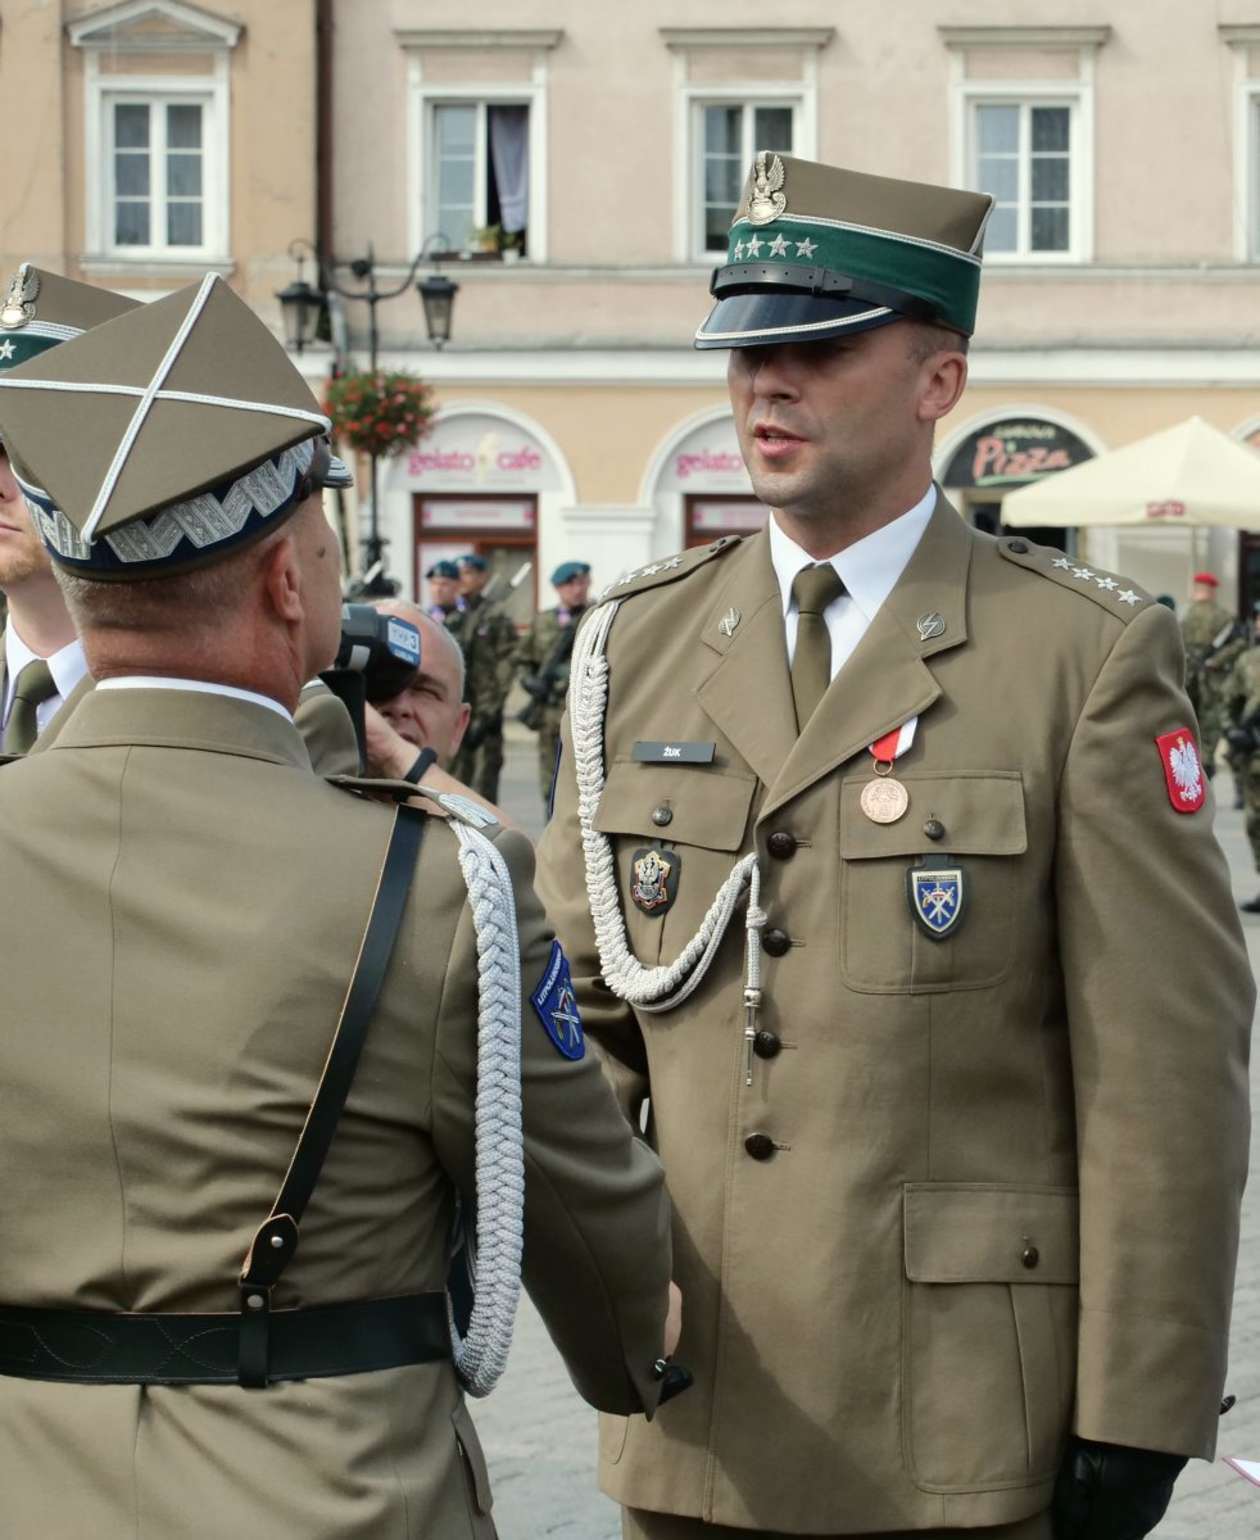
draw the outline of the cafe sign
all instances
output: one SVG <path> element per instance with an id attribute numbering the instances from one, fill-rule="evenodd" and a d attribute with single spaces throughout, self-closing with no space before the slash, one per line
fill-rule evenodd
<path id="1" fill-rule="evenodd" d="M 961 489 L 998 488 L 1025 485 L 1092 459 L 1094 453 L 1077 435 L 1055 423 L 1030 417 L 1008 419 L 986 425 L 969 435 L 952 454 L 941 480 L 946 487 Z"/>
<path id="2" fill-rule="evenodd" d="M 401 479 L 410 489 L 427 493 L 530 492 L 561 490 L 562 482 L 549 452 L 531 433 L 487 413 L 456 413 L 438 419 L 433 431 L 399 459 Z"/>

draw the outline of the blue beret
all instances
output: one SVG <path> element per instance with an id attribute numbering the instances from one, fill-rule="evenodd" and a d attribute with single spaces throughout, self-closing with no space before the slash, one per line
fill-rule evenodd
<path id="1" fill-rule="evenodd" d="M 487 559 L 478 554 L 470 553 L 461 556 L 456 563 L 458 567 L 472 568 L 478 571 L 486 571 L 488 567 Z"/>
<path id="2" fill-rule="evenodd" d="M 454 562 L 447 560 L 439 560 L 432 565 L 425 574 L 426 579 L 439 578 L 457 579 L 459 575 L 458 568 Z"/>
<path id="3" fill-rule="evenodd" d="M 558 586 L 568 582 L 577 577 L 588 575 L 591 569 L 589 564 L 577 561 L 570 561 L 561 564 L 552 572 L 550 580 L 553 586 Z"/>

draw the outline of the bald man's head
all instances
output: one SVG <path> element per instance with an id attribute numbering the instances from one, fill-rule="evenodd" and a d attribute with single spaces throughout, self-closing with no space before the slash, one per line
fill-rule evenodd
<path id="1" fill-rule="evenodd" d="M 433 747 L 440 765 L 446 769 L 459 748 L 469 721 L 470 708 L 464 700 L 465 666 L 462 651 L 451 632 L 412 603 L 388 598 L 373 605 L 379 612 L 405 620 L 419 630 L 421 643 L 421 666 L 406 688 L 393 698 L 378 704 L 378 709 L 401 737 L 419 747 Z"/>

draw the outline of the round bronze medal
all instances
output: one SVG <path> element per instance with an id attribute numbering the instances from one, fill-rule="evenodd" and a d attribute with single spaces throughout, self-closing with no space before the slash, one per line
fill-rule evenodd
<path id="1" fill-rule="evenodd" d="M 891 824 L 900 819 L 907 811 L 910 801 L 909 794 L 904 785 L 889 776 L 882 776 L 865 783 L 860 796 L 860 805 L 863 812 L 870 820 L 879 824 Z"/>

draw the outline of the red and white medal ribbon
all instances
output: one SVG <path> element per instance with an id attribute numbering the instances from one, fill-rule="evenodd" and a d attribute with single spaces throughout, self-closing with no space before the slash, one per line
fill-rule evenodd
<path id="1" fill-rule="evenodd" d="M 877 767 L 886 766 L 891 769 L 892 764 L 909 750 L 913 743 L 916 734 L 918 718 L 916 715 L 900 726 L 869 745 L 868 751 L 874 759 Z M 886 774 L 886 769 L 879 772 Z"/>

